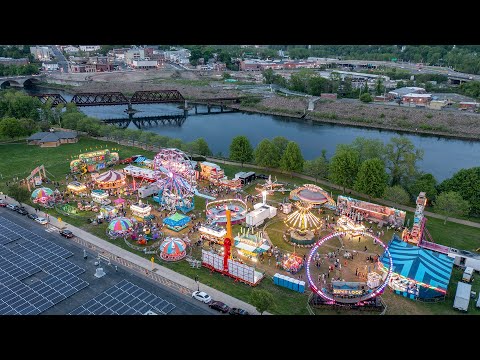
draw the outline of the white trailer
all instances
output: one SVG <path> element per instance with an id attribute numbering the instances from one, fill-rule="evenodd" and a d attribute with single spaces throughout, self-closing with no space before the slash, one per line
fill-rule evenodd
<path id="1" fill-rule="evenodd" d="M 149 185 L 141 187 L 138 190 L 138 194 L 140 198 L 145 198 L 151 195 L 156 194 L 159 190 L 158 186 L 155 184 L 149 184 Z"/>
<path id="2" fill-rule="evenodd" d="M 259 204 L 255 204 L 254 207 L 256 209 L 246 214 L 246 224 L 249 226 L 256 226 L 261 225 L 264 221 L 266 219 L 273 218 L 276 214 L 277 209 L 274 207 L 267 205 L 261 204 L 260 206 L 256 206 Z"/>
<path id="3" fill-rule="evenodd" d="M 465 250 L 461 250 L 453 248 L 450 249 L 448 256 L 454 258 L 454 264 L 463 268 L 470 267 L 476 271 L 480 272 L 480 254 L 473 252 Z"/>
<path id="4" fill-rule="evenodd" d="M 458 282 L 457 289 L 454 301 L 453 307 L 456 309 L 463 311 L 468 311 L 469 304 L 472 285 L 462 282 Z"/>

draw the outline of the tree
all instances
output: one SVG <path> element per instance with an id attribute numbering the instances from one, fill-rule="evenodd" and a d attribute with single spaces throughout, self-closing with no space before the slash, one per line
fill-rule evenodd
<path id="1" fill-rule="evenodd" d="M 204 138 L 197 138 L 199 139 L 195 140 L 195 143 L 198 149 L 198 154 L 205 156 L 211 156 L 212 154 L 212 152 L 209 147 L 208 144 Z"/>
<path id="2" fill-rule="evenodd" d="M 275 307 L 275 304 L 273 295 L 269 292 L 265 290 L 261 290 L 253 289 L 251 292 L 250 298 L 250 302 L 262 316 L 265 311 L 266 311 Z"/>
<path id="3" fill-rule="evenodd" d="M 416 199 L 420 192 L 426 192 L 427 198 L 432 201 L 433 201 L 436 195 L 437 195 L 437 191 L 436 187 L 437 185 L 437 181 L 433 175 L 428 173 L 424 173 L 426 174 L 421 174 L 409 185 L 408 189 L 410 194 L 413 199 Z"/>
<path id="4" fill-rule="evenodd" d="M 453 216 L 462 216 L 468 213 L 470 209 L 470 205 L 468 201 L 464 200 L 461 195 L 457 192 L 453 191 L 447 191 L 439 194 L 434 202 L 434 206 L 435 210 L 441 214 L 445 215 L 444 224 L 446 224 L 448 217 Z"/>
<path id="5" fill-rule="evenodd" d="M 167 144 L 167 147 L 172 148 L 183 149 L 181 148 L 185 145 L 184 144 L 181 139 L 175 138 L 168 140 L 166 146 Z"/>
<path id="6" fill-rule="evenodd" d="M 390 142 L 386 146 L 385 150 L 386 152 L 386 166 L 389 171 L 389 173 L 391 180 L 391 186 L 399 184 L 408 183 L 408 180 L 415 176 L 417 172 L 416 166 L 416 162 L 423 159 L 423 150 L 416 149 L 412 142 L 408 138 L 401 136 L 391 138 Z"/>
<path id="7" fill-rule="evenodd" d="M 443 181 L 438 187 L 439 192 L 452 191 L 456 191 L 466 200 L 471 204 L 470 215 L 475 216 L 480 215 L 480 167 L 474 167 L 469 169 L 462 169 L 457 172 L 450 178 Z"/>
<path id="8" fill-rule="evenodd" d="M 396 87 L 396 88 L 400 88 L 405 86 L 405 83 L 404 82 L 400 80 L 400 81 L 397 82 Z"/>
<path id="9" fill-rule="evenodd" d="M 385 88 L 383 84 L 383 79 L 380 77 L 378 77 L 375 83 L 375 91 L 376 95 L 382 95 L 384 92 Z"/>
<path id="10" fill-rule="evenodd" d="M 278 136 L 274 138 L 273 138 L 272 142 L 278 149 L 280 158 L 282 157 L 288 144 L 289 140 L 282 136 Z"/>
<path id="11" fill-rule="evenodd" d="M 396 185 L 392 187 L 386 187 L 383 196 L 384 199 L 391 201 L 397 204 L 408 205 L 410 200 L 410 196 L 404 188 L 399 185 Z"/>
<path id="12" fill-rule="evenodd" d="M 259 143 L 255 149 L 254 153 L 255 161 L 258 165 L 265 167 L 271 168 L 275 168 L 279 166 L 280 156 L 278 148 L 268 139 L 264 139 Z"/>
<path id="13" fill-rule="evenodd" d="M 8 195 L 16 200 L 21 206 L 21 203 L 26 203 L 30 198 L 30 192 L 25 188 L 17 184 L 13 184 L 7 188 L 8 190 Z"/>
<path id="14" fill-rule="evenodd" d="M 354 139 L 351 145 L 353 149 L 359 152 L 359 161 L 362 162 L 369 159 L 376 158 L 381 159 L 383 162 L 385 159 L 385 147 L 384 143 L 380 140 L 376 139 L 369 139 L 362 137 L 358 137 Z"/>
<path id="15" fill-rule="evenodd" d="M 304 159 L 302 155 L 301 151 L 297 143 L 290 141 L 287 146 L 283 155 L 280 160 L 280 165 L 281 169 L 291 172 L 299 172 L 303 170 L 304 163 Z"/>
<path id="16" fill-rule="evenodd" d="M 357 177 L 355 183 L 355 190 L 366 194 L 370 197 L 378 197 L 382 196 L 387 185 L 388 176 L 385 170 L 385 165 L 383 161 L 377 158 L 373 158 L 364 161 L 360 166 Z"/>
<path id="17" fill-rule="evenodd" d="M 251 144 L 246 136 L 237 136 L 232 139 L 229 150 L 230 154 L 230 159 L 241 162 L 242 168 L 244 163 L 253 160 L 253 150 Z"/>
<path id="18" fill-rule="evenodd" d="M 312 160 L 306 161 L 304 165 L 304 173 L 315 178 L 315 182 L 318 179 L 323 179 L 327 178 L 328 174 L 329 165 L 328 161 L 325 156 L 321 156 Z"/>
<path id="19" fill-rule="evenodd" d="M 367 103 L 372 102 L 373 100 L 370 94 L 368 93 L 363 93 L 362 95 L 361 93 L 359 100 L 365 103 Z"/>
<path id="20" fill-rule="evenodd" d="M 330 161 L 329 172 L 329 178 L 334 182 L 342 186 L 345 193 L 345 187 L 352 187 L 355 181 L 358 172 L 359 166 L 359 155 L 357 151 L 350 148 L 344 148 L 337 146 L 336 152 Z"/>
<path id="21" fill-rule="evenodd" d="M 38 131 L 38 125 L 34 120 L 25 118 L 19 119 L 19 121 L 20 125 L 24 131 L 24 134 L 28 136 Z"/>
<path id="22" fill-rule="evenodd" d="M 21 126 L 21 122 L 18 120 L 14 118 L 5 118 L 0 121 L 0 135 L 10 138 L 15 138 L 26 135 L 26 130 Z"/>

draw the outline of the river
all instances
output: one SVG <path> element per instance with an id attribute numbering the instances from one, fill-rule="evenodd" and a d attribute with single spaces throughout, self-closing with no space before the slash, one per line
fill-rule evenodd
<path id="1" fill-rule="evenodd" d="M 332 157 L 337 144 L 346 143 L 351 143 L 355 138 L 360 136 L 371 139 L 378 139 L 386 143 L 393 137 L 400 134 L 394 131 L 320 123 L 310 123 L 306 121 L 293 118 L 242 112 L 208 115 L 195 115 L 194 110 L 190 110 L 187 118 L 181 126 L 171 125 L 162 125 L 144 130 L 189 142 L 201 137 L 205 139 L 214 154 L 220 153 L 224 156 L 228 155 L 229 148 L 232 138 L 238 135 L 246 135 L 254 148 L 262 139 L 282 136 L 298 143 L 305 159 L 309 160 L 320 156 L 322 149 L 327 149 L 327 157 Z M 480 166 L 480 141 L 460 140 L 426 135 L 403 134 L 418 148 L 424 150 L 424 159 L 418 162 L 418 168 L 424 172 L 432 173 L 439 182 L 450 177 L 460 169 Z M 124 113 L 126 106 L 102 106 L 100 107 L 80 107 L 81 111 L 90 116 L 101 118 L 125 118 L 129 117 Z M 174 104 L 153 104 L 151 105 L 134 105 L 134 109 L 142 111 L 135 115 L 136 117 L 178 113 L 184 113 Z M 68 102 L 73 96 L 65 92 L 51 89 L 50 92 L 61 93 Z M 199 105 L 198 110 L 206 113 L 206 107 Z M 128 128 L 137 129 L 132 122 Z"/>

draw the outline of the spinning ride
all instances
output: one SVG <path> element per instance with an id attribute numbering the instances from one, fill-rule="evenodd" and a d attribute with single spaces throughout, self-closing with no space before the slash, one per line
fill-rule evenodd
<path id="1" fill-rule="evenodd" d="M 331 209 L 336 209 L 336 203 L 327 192 L 320 187 L 312 184 L 304 184 L 304 185 L 295 189 L 290 192 L 290 199 L 294 201 L 301 201 L 304 203 L 309 204 L 316 208 L 317 208 L 323 205 L 324 206 Z"/>
<path id="2" fill-rule="evenodd" d="M 245 221 L 247 210 L 247 204 L 243 200 L 237 199 L 225 199 L 208 202 L 206 204 L 206 215 L 208 219 L 212 220 L 213 223 L 219 225 L 224 225 L 227 223 L 226 212 L 227 208 L 231 213 L 231 221 L 232 225 L 240 223 Z"/>
<path id="3" fill-rule="evenodd" d="M 177 149 L 169 148 L 165 148 L 158 153 L 153 160 L 155 172 L 156 183 L 159 189 L 158 195 L 153 199 L 166 207 L 170 211 L 177 209 L 184 213 L 191 211 L 194 207 L 194 195 L 196 192 L 196 184 L 195 171 L 191 162 L 185 153 Z"/>
<path id="4" fill-rule="evenodd" d="M 179 238 L 167 237 L 160 246 L 160 256 L 162 260 L 169 261 L 177 261 L 183 259 L 186 255 L 186 245 L 184 241 Z"/>
<path id="5" fill-rule="evenodd" d="M 322 225 L 322 222 L 310 211 L 314 205 L 302 202 L 298 202 L 294 205 L 298 208 L 283 221 L 288 228 L 290 233 L 290 242 L 301 246 L 305 246 L 309 247 L 313 245 L 315 241 L 314 236 L 315 231 L 319 229 Z"/>
<path id="6" fill-rule="evenodd" d="M 315 266 L 312 267 L 312 262 L 315 262 L 314 258 L 320 248 L 329 240 L 333 238 L 346 235 L 347 231 L 334 232 L 320 239 L 311 249 L 306 261 L 306 273 L 309 285 L 312 291 L 317 294 L 330 304 L 353 304 L 362 305 L 363 302 L 382 294 L 392 275 L 393 265 L 393 261 L 388 248 L 379 238 L 365 231 L 362 235 L 373 239 L 384 248 L 384 257 L 383 264 L 385 268 L 385 276 L 383 281 L 379 281 L 377 276 L 374 282 L 357 282 L 333 281 L 329 284 L 325 283 L 319 284 L 314 281 L 315 277 L 311 275 Z M 370 279 L 374 276 L 370 275 Z"/>
<path id="7" fill-rule="evenodd" d="M 107 229 L 107 234 L 112 238 L 114 238 L 126 236 L 133 227 L 133 224 L 131 220 L 127 218 L 123 217 L 117 217 L 119 218 L 114 218 L 109 224 L 109 225 Z"/>
<path id="8" fill-rule="evenodd" d="M 31 195 L 32 201 L 35 203 L 46 204 L 48 201 L 53 200 L 54 194 L 53 190 L 49 189 L 51 188 L 42 187 L 34 190 Z"/>

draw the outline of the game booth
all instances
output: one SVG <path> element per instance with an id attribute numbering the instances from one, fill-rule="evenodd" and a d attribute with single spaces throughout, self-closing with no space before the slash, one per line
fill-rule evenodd
<path id="1" fill-rule="evenodd" d="M 85 193 L 88 191 L 87 187 L 83 184 L 77 181 L 72 181 L 74 182 L 70 182 L 67 186 L 67 188 L 71 193 L 76 194 Z"/>
<path id="2" fill-rule="evenodd" d="M 117 214 L 118 210 L 114 207 L 109 205 L 104 205 L 106 206 L 101 206 L 99 210 L 100 214 L 99 215 L 104 218 L 113 218 L 118 215 Z"/>
<path id="3" fill-rule="evenodd" d="M 117 164 L 119 161 L 119 154 L 116 152 L 111 152 L 107 149 L 102 149 L 104 150 L 99 150 L 80 154 L 77 159 L 72 160 L 70 164 L 70 168 L 72 173 L 80 173 L 93 172 L 98 171 L 104 169 L 109 166 Z"/>
<path id="4" fill-rule="evenodd" d="M 205 161 L 199 163 L 200 167 L 199 177 L 202 179 L 206 180 L 215 184 L 219 184 L 217 183 L 222 179 L 226 178 L 224 172 L 219 165 L 209 162 Z"/>
<path id="5" fill-rule="evenodd" d="M 445 254 L 425 249 L 403 241 L 395 234 L 388 246 L 393 262 L 393 266 L 392 275 L 388 284 L 391 289 L 396 293 L 411 299 L 427 301 L 437 298 L 443 299 L 446 295 L 452 272 L 454 259 Z M 384 272 L 387 260 L 384 253 L 380 259 L 381 264 L 381 268 Z"/>
<path id="6" fill-rule="evenodd" d="M 163 223 L 166 225 L 168 229 L 178 232 L 182 230 L 187 227 L 189 222 L 192 221 L 190 217 L 176 212 L 172 215 L 164 219 L 163 218 Z"/>
<path id="7" fill-rule="evenodd" d="M 169 237 L 165 238 L 160 246 L 160 256 L 162 260 L 169 261 L 177 261 L 183 259 L 186 255 L 186 243 L 179 238 Z"/>
<path id="8" fill-rule="evenodd" d="M 337 198 L 337 211 L 342 215 L 347 215 L 351 218 L 354 219 L 359 216 L 363 220 L 387 225 L 399 228 L 404 225 L 406 212 L 381 205 L 371 203 L 364 201 L 340 195 Z"/>
<path id="9" fill-rule="evenodd" d="M 54 196 L 54 191 L 49 188 L 43 187 L 34 190 L 31 195 L 32 201 L 39 204 L 46 205 L 48 202 L 53 200 Z"/>
<path id="10" fill-rule="evenodd" d="M 254 261 L 256 261 L 259 255 L 269 250 L 270 246 L 264 236 L 262 231 L 254 232 L 249 229 L 251 228 L 246 229 L 242 227 L 241 231 L 234 239 L 234 246 L 237 250 L 239 255 L 247 257 Z"/>
<path id="11" fill-rule="evenodd" d="M 224 245 L 223 244 L 223 240 L 226 234 L 226 229 L 216 225 L 209 224 L 200 226 L 199 230 L 200 234 L 200 238 L 203 240 L 212 241 L 218 244 Z"/>
<path id="12" fill-rule="evenodd" d="M 129 207 L 132 212 L 133 216 L 142 220 L 147 217 L 151 214 L 152 208 L 149 204 L 145 203 L 144 202 L 143 204 L 141 200 L 137 203 L 133 204 Z"/>
<path id="13" fill-rule="evenodd" d="M 94 190 L 92 190 L 91 195 L 93 201 L 100 204 L 105 205 L 107 205 L 111 203 L 111 201 L 107 192 L 102 190 L 96 189 Z"/>
<path id="14" fill-rule="evenodd" d="M 352 219 L 352 218 L 346 215 L 342 215 L 338 218 L 337 222 L 337 226 L 342 230 L 348 231 L 354 236 L 361 235 L 365 230 L 365 225 L 361 224 L 359 220 Z"/>
<path id="15" fill-rule="evenodd" d="M 117 208 L 121 208 L 125 203 L 126 202 L 125 199 L 121 198 L 116 198 L 118 199 L 113 200 L 114 206 Z"/>
<path id="16" fill-rule="evenodd" d="M 125 175 L 123 173 L 116 171 L 110 170 L 97 176 L 94 180 L 97 187 L 101 189 L 115 189 L 123 187 L 126 185 L 125 179 Z"/>

